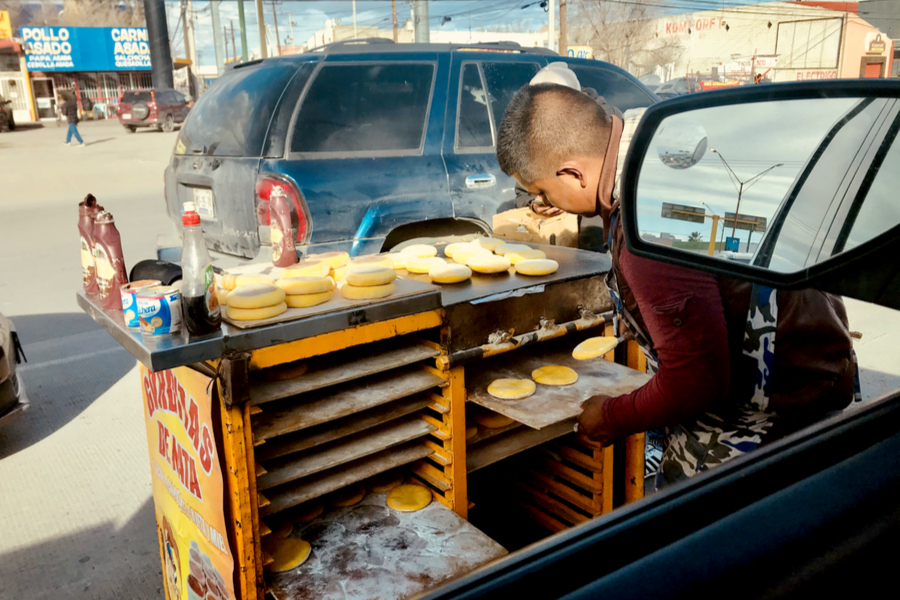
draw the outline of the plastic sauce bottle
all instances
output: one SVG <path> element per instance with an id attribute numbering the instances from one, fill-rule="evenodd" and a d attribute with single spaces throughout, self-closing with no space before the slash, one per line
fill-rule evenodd
<path id="1" fill-rule="evenodd" d="M 96 198 L 89 193 L 79 205 L 79 214 L 78 227 L 80 235 L 82 272 L 83 272 L 83 288 L 88 295 L 98 295 L 98 290 L 96 275 L 96 270 L 94 261 L 93 234 L 94 216 L 91 211 L 97 204 Z"/>
<path id="2" fill-rule="evenodd" d="M 205 335 L 219 330 L 221 326 L 221 310 L 217 295 L 215 279 L 210 257 L 206 247 L 199 215 L 193 202 L 184 202 L 183 227 L 183 241 L 182 264 L 183 275 L 181 293 L 183 323 L 191 336 Z"/>
<path id="3" fill-rule="evenodd" d="M 128 282 L 121 243 L 120 235 L 116 227 L 113 215 L 105 211 L 101 211 L 95 219 L 92 233 L 94 248 L 94 258 L 99 297 L 101 305 L 105 310 L 122 310 L 120 287 Z"/>
<path id="4" fill-rule="evenodd" d="M 295 248 L 289 201 L 285 192 L 280 186 L 274 186 L 270 194 L 270 212 L 271 216 L 270 227 L 270 234 L 272 249 L 272 260 L 275 267 L 285 267 L 295 264 L 298 260 Z"/>

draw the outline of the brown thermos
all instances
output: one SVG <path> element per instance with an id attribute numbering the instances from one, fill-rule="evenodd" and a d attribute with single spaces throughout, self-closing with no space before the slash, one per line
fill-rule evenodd
<path id="1" fill-rule="evenodd" d="M 80 235 L 82 272 L 83 278 L 83 288 L 87 294 L 96 295 L 98 290 L 94 260 L 93 237 L 94 216 L 92 213 L 97 204 L 96 198 L 89 193 L 79 205 L 79 214 L 78 227 Z"/>
<path id="2" fill-rule="evenodd" d="M 95 269 L 100 301 L 103 308 L 108 310 L 115 309 L 122 310 L 120 287 L 128 282 L 125 267 L 120 235 L 118 231 L 112 214 L 102 210 L 96 217 L 93 230 Z"/>

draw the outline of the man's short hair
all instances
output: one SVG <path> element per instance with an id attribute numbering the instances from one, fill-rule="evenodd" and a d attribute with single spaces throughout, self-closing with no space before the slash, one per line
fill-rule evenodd
<path id="1" fill-rule="evenodd" d="M 558 84 L 542 83 L 524 86 L 514 96 L 507 107 L 498 130 L 497 155 L 501 169 L 508 175 L 518 174 L 526 183 L 553 177 L 562 163 L 569 159 L 580 156 L 604 156 L 609 142 L 612 121 L 602 106 L 582 92 Z"/>

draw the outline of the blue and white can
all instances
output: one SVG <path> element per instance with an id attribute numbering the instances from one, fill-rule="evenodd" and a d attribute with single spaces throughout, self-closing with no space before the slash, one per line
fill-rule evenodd
<path id="1" fill-rule="evenodd" d="M 181 332 L 182 322 L 182 315 L 179 289 L 168 286 L 155 286 L 136 293 L 139 324 L 144 335 L 152 336 L 176 333 Z"/>
<path id="2" fill-rule="evenodd" d="M 139 280 L 121 286 L 121 295 L 125 326 L 131 328 L 140 328 L 136 296 L 137 292 L 156 286 L 160 286 L 161 282 L 157 280 Z"/>

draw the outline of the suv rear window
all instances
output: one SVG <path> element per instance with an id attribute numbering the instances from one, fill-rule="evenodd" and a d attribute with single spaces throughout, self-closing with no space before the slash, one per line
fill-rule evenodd
<path id="1" fill-rule="evenodd" d="M 430 63 L 401 63 L 403 64 L 325 65 L 314 79 L 299 111 L 292 138 L 291 151 L 303 153 L 334 153 L 418 150 L 422 144 L 434 77 L 434 65 Z"/>
<path id="2" fill-rule="evenodd" d="M 463 70 L 458 111 L 458 119 L 456 143 L 458 148 L 470 148 L 491 147 L 493 143 L 492 133 L 486 95 L 477 64 L 473 63 L 464 64 Z"/>
<path id="3" fill-rule="evenodd" d="M 630 109 L 649 106 L 655 102 L 654 98 L 632 80 L 615 71 L 601 68 L 569 64 L 570 69 L 576 74 L 582 87 L 591 87 L 610 104 L 623 112 Z"/>
<path id="4" fill-rule="evenodd" d="M 300 67 L 296 64 L 274 62 L 234 69 L 221 77 L 199 98 L 189 114 L 180 136 L 186 154 L 204 154 L 220 156 L 260 156 L 273 111 L 286 85 Z"/>
<path id="5" fill-rule="evenodd" d="M 524 63 L 502 62 L 483 62 L 482 67 L 487 88 L 490 98 L 490 103 L 495 127 L 499 127 L 503 115 L 508 104 L 514 95 L 520 88 L 529 83 L 541 67 L 537 63 L 529 62 Z"/>
<path id="6" fill-rule="evenodd" d="M 122 103 L 132 104 L 142 102 L 148 102 L 152 99 L 150 91 L 128 91 L 123 94 Z"/>

